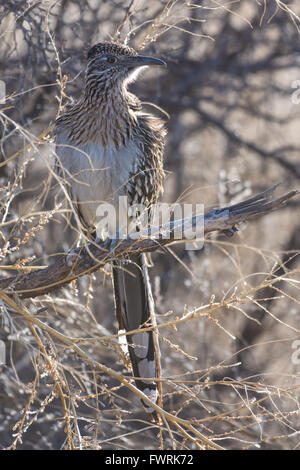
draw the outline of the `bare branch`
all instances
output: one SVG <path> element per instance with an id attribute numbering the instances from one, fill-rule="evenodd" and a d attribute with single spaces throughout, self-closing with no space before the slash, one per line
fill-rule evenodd
<path id="1" fill-rule="evenodd" d="M 265 191 L 234 205 L 218 209 L 213 209 L 205 214 L 198 214 L 189 219 L 176 220 L 166 225 L 159 227 L 154 227 L 141 233 L 136 233 L 125 239 L 121 240 L 113 250 L 109 251 L 107 241 L 96 244 L 92 242 L 75 250 L 72 256 L 64 254 L 57 256 L 54 264 L 46 268 L 0 280 L 0 290 L 9 295 L 16 295 L 22 298 L 32 298 L 56 290 L 85 275 L 94 272 L 107 263 L 119 258 L 123 258 L 130 254 L 155 251 L 160 247 L 174 243 L 179 226 L 183 235 L 181 241 L 191 241 L 190 237 L 193 233 L 196 237 L 203 234 L 203 226 L 205 234 L 215 231 L 223 232 L 227 235 L 233 235 L 237 230 L 235 224 L 260 217 L 280 208 L 291 198 L 298 194 L 298 190 L 293 190 L 275 199 L 271 199 L 278 183 Z M 201 234 L 197 233 L 197 227 L 201 227 Z M 71 266 L 70 259 L 74 260 Z"/>

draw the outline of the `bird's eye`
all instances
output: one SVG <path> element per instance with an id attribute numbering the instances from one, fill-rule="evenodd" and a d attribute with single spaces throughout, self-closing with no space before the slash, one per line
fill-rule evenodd
<path id="1" fill-rule="evenodd" d="M 109 56 L 111 55 L 107 56 L 104 56 L 100 59 L 105 60 L 109 63 L 112 64 L 116 62 L 117 58 L 113 56 Z"/>

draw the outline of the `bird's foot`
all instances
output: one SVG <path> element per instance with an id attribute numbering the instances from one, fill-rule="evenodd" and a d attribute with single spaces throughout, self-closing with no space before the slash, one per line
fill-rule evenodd
<path id="1" fill-rule="evenodd" d="M 111 253 L 115 251 L 115 249 L 120 241 L 120 236 L 119 231 L 117 231 L 112 238 L 108 237 L 103 240 L 102 238 L 96 237 L 95 242 L 96 244 L 100 244 L 101 242 L 102 247 L 107 250 Z"/>
<path id="2" fill-rule="evenodd" d="M 118 234 L 113 238 L 107 238 L 104 240 L 98 237 L 91 243 L 99 246 L 108 253 L 113 254 L 120 241 Z M 72 267 L 79 259 L 82 254 L 90 253 L 88 244 L 87 246 L 82 246 L 79 248 L 75 248 L 69 251 L 69 252 L 66 256 L 66 262 L 67 266 Z"/>
<path id="3" fill-rule="evenodd" d="M 88 245 L 84 245 L 71 249 L 66 256 L 66 264 L 70 267 L 71 267 L 77 262 L 78 262 L 82 255 L 89 253 L 89 250 Z"/>
<path id="4" fill-rule="evenodd" d="M 112 253 L 114 252 L 120 240 L 116 237 L 117 238 L 106 238 L 103 242 L 103 239 L 97 238 L 96 237 L 95 243 L 99 245 L 100 243 L 102 248 L 108 251 L 106 252 Z"/>
<path id="5" fill-rule="evenodd" d="M 68 254 L 66 256 L 66 262 L 67 266 L 72 267 L 76 261 L 80 257 L 80 253 L 78 250 L 78 248 L 73 248 L 75 249 L 70 250 Z"/>

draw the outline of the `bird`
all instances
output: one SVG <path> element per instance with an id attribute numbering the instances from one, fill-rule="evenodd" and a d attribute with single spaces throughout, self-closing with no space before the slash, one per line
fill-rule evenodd
<path id="1" fill-rule="evenodd" d="M 83 229 L 92 240 L 103 239 L 109 234 L 111 238 L 117 238 L 124 229 L 121 219 L 139 231 L 138 218 L 133 215 L 141 213 L 131 208 L 142 206 L 147 214 L 147 222 L 151 223 L 152 210 L 163 191 L 163 182 L 165 175 L 163 164 L 163 157 L 166 133 L 165 124 L 160 118 L 144 111 L 140 99 L 128 90 L 128 86 L 137 79 L 141 71 L 150 66 L 162 66 L 167 65 L 163 60 L 138 54 L 136 50 L 120 42 L 105 41 L 95 45 L 88 50 L 84 89 L 81 97 L 58 117 L 55 123 L 56 175 L 63 178 L 68 198 Z M 138 333 L 125 335 L 133 376 L 136 386 L 152 403 L 161 404 L 160 371 L 160 356 L 158 336 L 156 329 L 155 309 L 148 270 L 149 263 L 146 253 L 133 255 L 124 260 L 113 261 L 112 272 L 115 311 L 121 333 L 141 329 Z M 123 217 L 117 216 L 115 235 L 111 233 L 112 227 L 107 227 L 108 233 L 102 227 L 99 235 L 97 227 L 97 212 L 99 204 L 109 203 Z M 142 400 L 145 410 L 153 416 L 153 408 L 147 401 Z M 128 206 L 120 208 L 120 202 L 125 196 Z"/>

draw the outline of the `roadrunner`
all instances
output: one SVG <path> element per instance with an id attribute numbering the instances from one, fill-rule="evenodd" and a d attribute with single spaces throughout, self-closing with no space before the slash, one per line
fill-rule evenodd
<path id="1" fill-rule="evenodd" d="M 127 85 L 136 79 L 140 70 L 148 65 L 166 65 L 163 61 L 158 59 L 139 55 L 132 48 L 118 43 L 103 42 L 89 49 L 84 92 L 78 102 L 57 119 L 55 128 L 56 138 L 56 150 L 59 175 L 64 178 L 71 203 L 86 232 L 94 235 L 97 224 L 97 208 L 104 203 L 112 203 L 118 215 L 123 209 L 127 221 L 132 223 L 134 216 L 133 206 L 142 205 L 146 210 L 151 221 L 151 207 L 156 203 L 161 192 L 164 174 L 162 161 L 165 132 L 163 122 L 159 119 L 143 112 L 140 100 L 127 90 Z M 113 265 L 113 278 L 115 309 L 120 330 L 130 331 L 155 325 L 154 306 L 148 274 L 146 255 L 141 254 L 121 262 L 115 261 Z M 149 380 L 158 377 L 160 367 L 158 338 L 156 331 L 146 331 L 126 336 L 129 354 L 136 385 L 153 403 L 157 403 L 160 394 L 158 382 Z M 119 201 L 123 199 L 127 197 L 129 207 L 119 207 Z M 118 219 L 115 239 L 123 230 Z M 146 411 L 153 412 L 152 408 L 144 400 Z"/>

